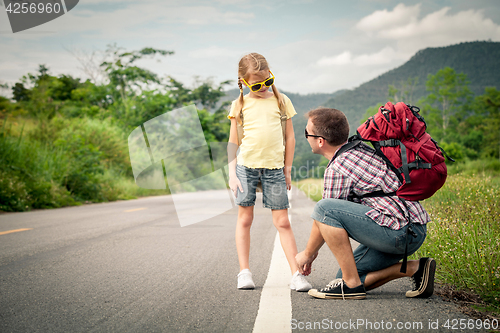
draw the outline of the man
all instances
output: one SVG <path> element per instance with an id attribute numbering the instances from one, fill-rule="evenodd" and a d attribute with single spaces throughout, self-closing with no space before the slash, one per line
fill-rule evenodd
<path id="1" fill-rule="evenodd" d="M 323 199 L 317 203 L 312 214 L 313 222 L 311 233 L 305 250 L 295 256 L 301 274 L 310 275 L 311 266 L 320 248 L 326 243 L 339 263 L 340 268 L 335 279 L 323 289 L 310 289 L 309 294 L 317 298 L 346 299 L 362 299 L 366 297 L 366 291 L 380 286 L 392 280 L 404 277 L 412 277 L 415 287 L 406 293 L 406 297 L 430 297 L 433 291 L 436 262 L 431 258 L 408 261 L 406 273 L 400 273 L 401 265 L 400 260 L 404 258 L 409 215 L 413 224 L 413 232 L 409 234 L 408 255 L 414 253 L 422 244 L 426 235 L 426 223 L 430 222 L 430 218 L 419 202 L 403 201 L 396 196 L 384 197 L 368 197 L 359 199 L 351 198 L 382 190 L 386 193 L 395 192 L 401 184 L 397 177 L 376 153 L 374 149 L 363 143 L 337 155 L 340 148 L 348 142 L 349 126 L 346 116 L 340 111 L 335 109 L 319 108 L 305 114 L 308 119 L 305 135 L 314 153 L 322 155 L 330 161 L 325 171 Z M 350 243 L 349 236 L 361 244 L 353 252 Z"/>

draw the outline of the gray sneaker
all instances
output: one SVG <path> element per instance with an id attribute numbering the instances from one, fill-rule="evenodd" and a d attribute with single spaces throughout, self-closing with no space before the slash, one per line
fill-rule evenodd
<path id="1" fill-rule="evenodd" d="M 319 290 L 314 289 L 309 290 L 308 294 L 312 296 L 317 298 L 330 299 L 344 299 L 342 300 L 351 299 L 366 299 L 366 292 L 363 284 L 353 288 L 349 288 L 341 278 L 339 278 L 332 281 L 324 288 Z"/>
<path id="2" fill-rule="evenodd" d="M 434 279 L 436 267 L 436 261 L 432 258 L 425 257 L 420 259 L 419 267 L 415 274 L 410 278 L 412 280 L 413 286 L 412 290 L 406 292 L 406 297 L 411 298 L 427 298 L 432 296 L 434 288 Z"/>

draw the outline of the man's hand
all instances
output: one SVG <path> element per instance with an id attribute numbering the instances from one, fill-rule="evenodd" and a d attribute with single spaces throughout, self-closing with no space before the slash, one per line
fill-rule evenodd
<path id="1" fill-rule="evenodd" d="M 306 276 L 308 276 L 311 272 L 312 263 L 316 258 L 318 254 L 318 252 L 317 252 L 310 256 L 305 253 L 305 251 L 301 251 L 303 252 L 298 253 L 295 258 L 300 273 Z"/>

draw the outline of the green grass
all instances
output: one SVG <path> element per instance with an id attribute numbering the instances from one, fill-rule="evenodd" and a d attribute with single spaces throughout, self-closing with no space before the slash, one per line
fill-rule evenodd
<path id="1" fill-rule="evenodd" d="M 432 220 L 428 227 L 428 234 L 426 240 L 415 256 L 431 256 L 437 260 L 439 267 L 436 274 L 438 280 L 466 291 L 471 291 L 479 295 L 485 301 L 498 308 L 500 308 L 500 178 L 481 175 L 465 175 L 458 174 L 449 177 L 444 187 L 431 198 L 422 203 L 430 215 Z"/>
<path id="2" fill-rule="evenodd" d="M 298 181 L 294 182 L 293 185 L 297 187 L 302 191 L 310 198 L 315 201 L 319 201 L 322 197 L 323 185 L 323 179 L 313 178 L 307 178 L 309 179 L 305 179 Z"/>
<path id="3" fill-rule="evenodd" d="M 477 175 L 471 173 L 466 175 L 460 174 L 449 176 L 445 185 L 431 198 L 422 202 L 431 217 L 432 222 L 428 224 L 428 235 L 422 247 L 411 257 L 415 259 L 424 256 L 429 256 L 435 258 L 438 264 L 436 278 L 439 283 L 452 285 L 460 290 L 472 292 L 479 295 L 481 299 L 489 304 L 489 308 L 500 314 L 500 177 L 482 174 Z M 316 202 L 322 197 L 318 190 L 322 188 L 323 179 L 305 179 L 294 184 Z"/>

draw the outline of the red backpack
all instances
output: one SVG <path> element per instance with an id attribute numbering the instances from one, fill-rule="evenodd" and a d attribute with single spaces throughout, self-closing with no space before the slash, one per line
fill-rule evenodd
<path id="1" fill-rule="evenodd" d="M 454 162 L 432 138 L 426 131 L 426 124 L 423 117 L 419 113 L 420 109 L 415 106 L 410 106 L 402 102 L 394 105 L 388 101 L 385 106 L 381 106 L 377 114 L 371 117 L 357 129 L 357 134 L 350 138 L 351 142 L 363 141 L 372 143 L 377 153 L 397 175 L 402 184 L 394 194 L 401 198 L 412 201 L 424 200 L 430 197 L 445 184 L 447 176 L 447 170 L 445 162 L 445 157 Z M 369 196 L 378 196 L 376 192 Z"/>

